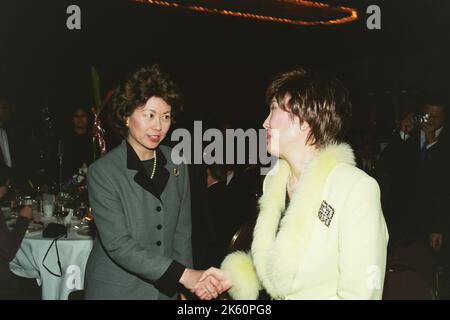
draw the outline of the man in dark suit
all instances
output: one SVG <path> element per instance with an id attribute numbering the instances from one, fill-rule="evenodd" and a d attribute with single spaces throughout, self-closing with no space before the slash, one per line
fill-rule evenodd
<path id="1" fill-rule="evenodd" d="M 436 262 L 443 266 L 449 266 L 450 230 L 450 210 L 448 204 L 450 172 L 449 168 L 450 158 L 450 132 L 445 120 L 447 106 L 446 99 L 434 97 L 425 97 L 420 114 L 408 113 L 400 124 L 400 131 L 395 134 L 392 140 L 383 152 L 381 156 L 377 171 L 382 192 L 383 208 L 389 231 L 391 252 L 410 246 L 421 247 L 425 245 L 431 248 L 435 253 Z M 403 263 L 413 264 L 409 267 L 416 267 L 410 258 L 404 257 Z M 431 283 L 432 274 L 427 273 L 422 275 Z M 433 261 L 422 262 L 432 270 Z"/>
<path id="2" fill-rule="evenodd" d="M 26 131 L 22 124 L 13 122 L 11 118 L 13 111 L 10 103 L 6 99 L 0 98 L 0 163 L 5 165 L 11 168 L 11 183 L 14 188 L 22 190 L 23 192 L 27 192 L 29 187 L 26 181 L 28 176 L 29 171 L 25 164 Z"/>
<path id="3" fill-rule="evenodd" d="M 231 201 L 234 205 L 236 218 L 240 221 L 239 226 L 250 221 L 256 221 L 258 213 L 258 202 L 259 198 L 262 194 L 262 183 L 265 177 L 261 175 L 260 166 L 251 164 L 240 167 L 235 166 L 227 170 L 227 188 Z"/>
<path id="4" fill-rule="evenodd" d="M 191 194 L 192 231 L 192 240 L 193 264 L 195 269 L 205 269 L 211 267 L 209 256 L 210 249 L 214 242 L 214 233 L 212 227 L 212 223 L 210 215 L 208 211 L 207 196 L 208 198 L 207 183 L 207 174 L 206 165 L 202 164 L 191 164 L 189 167 L 189 171 Z"/>
<path id="5" fill-rule="evenodd" d="M 416 116 L 412 113 L 407 114 L 401 123 L 400 132 L 393 137 L 393 139 L 384 151 L 380 160 L 379 169 L 384 203 L 384 208 L 392 240 L 410 240 L 427 239 L 434 250 L 438 251 L 441 247 L 444 239 L 443 234 L 448 231 L 448 210 L 443 199 L 447 187 L 446 180 L 449 171 L 448 166 L 449 160 L 450 134 L 445 124 L 445 102 L 434 98 L 427 98 L 423 105 L 421 114 Z"/>
<path id="6" fill-rule="evenodd" d="M 207 199 L 208 215 L 212 223 L 213 237 L 213 243 L 208 251 L 208 264 L 211 266 L 219 267 L 228 252 L 229 245 L 234 234 L 239 227 L 239 221 L 236 216 L 237 204 L 231 201 L 230 195 L 227 189 L 226 183 L 226 171 L 224 165 L 213 164 L 215 165 L 209 165 L 207 169 Z"/>

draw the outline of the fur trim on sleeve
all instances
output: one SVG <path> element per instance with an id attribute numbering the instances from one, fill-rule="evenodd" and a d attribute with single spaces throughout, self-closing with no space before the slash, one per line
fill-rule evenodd
<path id="1" fill-rule="evenodd" d="M 261 285 L 251 258 L 246 252 L 238 251 L 228 255 L 222 263 L 221 268 L 229 277 L 233 285 L 229 291 L 230 296 L 235 300 L 256 300 L 259 294 L 259 290 L 261 290 Z"/>

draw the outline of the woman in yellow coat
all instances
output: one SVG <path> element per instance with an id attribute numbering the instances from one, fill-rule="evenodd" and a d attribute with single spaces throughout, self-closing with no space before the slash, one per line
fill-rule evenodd
<path id="1" fill-rule="evenodd" d="M 236 252 L 228 255 L 222 263 L 221 270 L 211 269 L 206 272 L 197 287 L 197 294 L 206 296 L 213 291 L 209 281 L 222 280 L 223 291 L 229 288 L 229 294 L 235 299 L 257 299 L 262 288 L 274 299 L 381 299 L 385 272 L 388 234 L 380 203 L 380 192 L 377 182 L 355 166 L 354 155 L 350 146 L 342 142 L 343 129 L 351 112 L 351 106 L 347 91 L 338 80 L 321 76 L 317 73 L 298 68 L 277 77 L 267 89 L 267 101 L 270 106 L 270 112 L 263 126 L 267 131 L 268 151 L 280 159 L 265 179 L 263 196 L 259 199 L 260 208 L 250 253 Z"/>

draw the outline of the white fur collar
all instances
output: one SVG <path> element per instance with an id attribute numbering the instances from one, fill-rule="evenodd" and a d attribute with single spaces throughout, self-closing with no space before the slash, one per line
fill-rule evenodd
<path id="1" fill-rule="evenodd" d="M 280 218 L 285 205 L 286 185 L 290 172 L 290 168 L 287 162 L 280 159 L 264 180 L 264 195 L 259 199 L 260 211 L 254 233 L 254 239 L 252 245 L 252 254 L 257 273 L 266 291 L 274 298 L 286 296 L 294 290 L 293 285 L 304 255 L 309 243 L 311 229 L 321 205 L 323 189 L 329 174 L 339 163 L 355 164 L 353 152 L 348 144 L 332 144 L 322 150 L 310 161 L 302 175 L 299 185 L 292 198 L 289 206 L 281 221 L 280 231 L 277 233 Z"/>

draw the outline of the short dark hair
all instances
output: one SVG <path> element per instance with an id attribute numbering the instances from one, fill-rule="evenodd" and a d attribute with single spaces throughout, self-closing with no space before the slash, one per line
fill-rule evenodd
<path id="1" fill-rule="evenodd" d="M 181 110 L 181 101 L 178 88 L 165 71 L 157 64 L 140 68 L 130 75 L 114 92 L 112 99 L 113 118 L 115 126 L 124 137 L 128 131 L 125 125 L 125 118 L 131 115 L 136 108 L 144 106 L 150 97 L 157 97 L 162 98 L 165 102 L 171 106 L 172 114 L 175 115 Z"/>
<path id="2" fill-rule="evenodd" d="M 82 106 L 74 106 L 76 107 L 72 107 L 71 114 L 72 118 L 74 116 L 77 111 L 81 110 L 85 112 L 88 117 L 91 112 L 91 110 L 89 110 L 89 108 Z"/>
<path id="3" fill-rule="evenodd" d="M 445 110 L 448 105 L 448 98 L 444 93 L 440 92 L 438 92 L 426 91 L 421 94 L 420 99 L 420 103 L 422 107 L 429 105 L 437 106 L 441 107 Z"/>
<path id="4" fill-rule="evenodd" d="M 297 67 L 276 77 L 269 86 L 266 93 L 267 104 L 270 105 L 274 98 L 282 109 L 289 112 L 294 116 L 298 116 L 301 122 L 305 121 L 310 125 L 311 131 L 307 141 L 310 145 L 314 145 L 320 148 L 332 143 L 336 143 L 343 140 L 347 123 L 351 115 L 351 104 L 348 91 L 339 80 L 319 71 L 307 70 Z"/>

